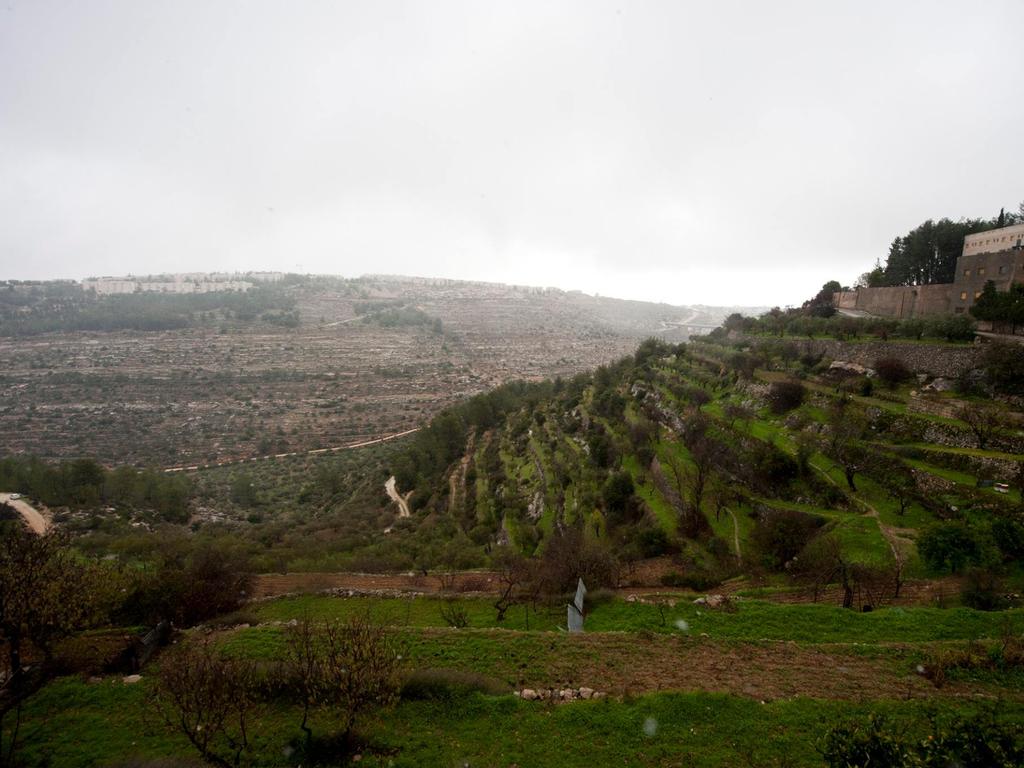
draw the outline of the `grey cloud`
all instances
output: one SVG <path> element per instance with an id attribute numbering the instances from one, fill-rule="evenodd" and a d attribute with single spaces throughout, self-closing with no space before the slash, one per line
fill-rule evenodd
<path id="1" fill-rule="evenodd" d="M 1019 132 L 1024 106 L 1013 86 L 1024 66 L 1019 36 L 1024 10 L 1020 3 L 894 3 L 322 2 L 8 2 L 0 13 L 0 256 L 0 277 L 81 277 L 88 274 L 196 269 L 302 269 L 352 274 L 377 271 L 507 280 L 678 302 L 796 303 L 831 277 L 849 281 L 885 252 L 892 237 L 933 215 L 987 215 L 1022 198 Z"/>

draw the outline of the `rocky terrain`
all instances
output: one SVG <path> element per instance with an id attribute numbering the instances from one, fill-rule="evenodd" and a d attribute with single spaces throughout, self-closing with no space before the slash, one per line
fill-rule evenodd
<path id="1" fill-rule="evenodd" d="M 280 313 L 249 316 L 223 309 L 189 312 L 185 327 L 162 330 L 63 331 L 0 337 L 0 421 L 7 453 L 32 453 L 49 459 L 89 455 L 109 464 L 181 465 L 332 446 L 399 432 L 418 425 L 446 405 L 509 380 L 573 375 L 628 353 L 647 335 L 678 341 L 716 325 L 732 308 L 684 307 L 611 299 L 564 291 L 456 281 L 390 277 L 350 279 L 294 277 L 263 290 L 276 299 L 272 307 L 293 307 L 299 322 L 282 325 Z M 60 301 L 35 310 L 30 300 L 38 286 L 8 283 L 5 294 L 19 298 L 7 304 L 14 319 L 65 313 L 75 301 L 89 308 L 108 299 L 75 294 L 75 286 L 62 283 Z M 179 297 L 159 297 L 163 307 Z"/>

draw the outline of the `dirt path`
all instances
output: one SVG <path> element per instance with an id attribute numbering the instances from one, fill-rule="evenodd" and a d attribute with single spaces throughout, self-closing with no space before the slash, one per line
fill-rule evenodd
<path id="1" fill-rule="evenodd" d="M 396 484 L 396 479 L 393 474 L 385 483 L 385 489 L 388 496 L 399 506 L 399 518 L 407 518 L 412 516 L 406 499 L 398 492 Z"/>
<path id="2" fill-rule="evenodd" d="M 253 462 L 298 456 L 307 456 L 324 454 L 355 449 L 385 442 L 403 437 L 417 432 L 420 428 L 415 428 L 373 439 L 356 443 L 339 446 L 295 452 L 290 452 L 223 461 L 209 464 L 180 466 L 164 468 L 164 473 L 186 472 Z"/>
<path id="3" fill-rule="evenodd" d="M 6 504 L 11 507 L 21 515 L 26 523 L 37 535 L 44 535 L 50 526 L 50 522 L 39 511 L 22 499 L 12 499 L 13 494 L 8 492 L 0 493 L 0 503 Z"/>
<path id="4" fill-rule="evenodd" d="M 732 520 L 734 529 L 734 545 L 737 562 L 742 563 L 742 554 L 740 542 L 738 518 L 737 520 L 735 513 L 730 509 L 725 510 L 728 512 Z"/>

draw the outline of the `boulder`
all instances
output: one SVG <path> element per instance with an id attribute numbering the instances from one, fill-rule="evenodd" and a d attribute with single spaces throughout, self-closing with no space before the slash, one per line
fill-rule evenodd
<path id="1" fill-rule="evenodd" d="M 536 690 L 530 689 L 524 689 L 519 692 L 519 697 L 524 700 L 530 701 L 537 700 L 539 696 Z"/>
<path id="2" fill-rule="evenodd" d="M 122 682 L 125 684 L 135 684 L 141 681 L 142 676 L 138 674 L 126 675 L 128 676 L 123 677 Z"/>
<path id="3" fill-rule="evenodd" d="M 834 374 L 861 375 L 860 376 L 874 377 L 877 373 L 872 369 L 852 362 L 837 360 L 831 363 L 827 372 Z"/>
<path id="4" fill-rule="evenodd" d="M 941 392 L 951 391 L 955 386 L 955 382 L 950 379 L 942 377 L 938 377 L 921 389 L 926 391 Z"/>
<path id="5" fill-rule="evenodd" d="M 579 697 L 584 700 L 591 699 L 594 695 L 595 692 L 594 689 L 587 687 L 581 687 L 579 690 Z"/>

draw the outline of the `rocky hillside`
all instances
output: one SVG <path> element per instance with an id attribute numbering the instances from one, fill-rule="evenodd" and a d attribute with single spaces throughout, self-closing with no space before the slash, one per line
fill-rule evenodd
<path id="1" fill-rule="evenodd" d="M 456 566 L 474 561 L 472 552 L 504 546 L 528 554 L 542 551 L 557 537 L 572 530 L 609 549 L 624 563 L 667 553 L 681 566 L 676 577 L 693 584 L 716 582 L 742 572 L 783 572 L 813 582 L 845 582 L 859 595 L 875 578 L 895 589 L 904 576 L 1012 561 L 1019 556 L 1021 470 L 1024 448 L 1018 413 L 1007 401 L 987 398 L 977 386 L 972 394 L 929 390 L 927 374 L 916 377 L 895 357 L 878 359 L 877 370 L 835 361 L 786 341 L 726 340 L 721 337 L 677 345 L 649 339 L 631 356 L 587 374 L 543 383 L 506 386 L 442 413 L 390 462 L 400 490 L 409 500 L 413 516 L 396 521 L 392 535 L 427 541 L 443 531 L 447 541 L 436 554 Z"/>

